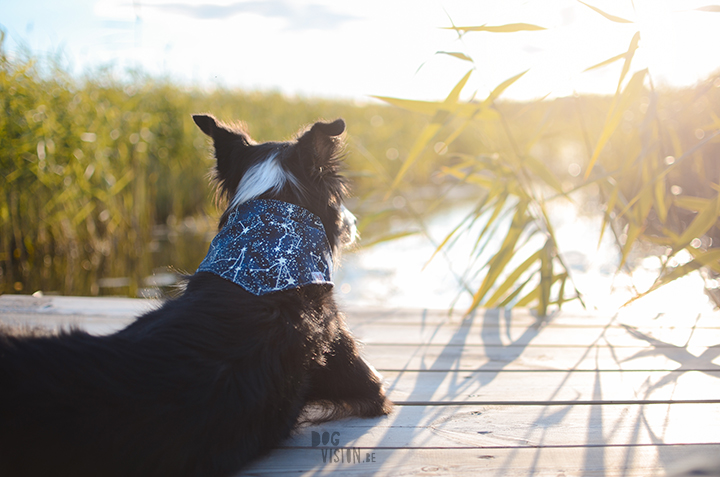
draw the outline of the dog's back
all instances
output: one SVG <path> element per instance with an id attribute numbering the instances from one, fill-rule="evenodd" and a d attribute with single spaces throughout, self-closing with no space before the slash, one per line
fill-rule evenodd
<path id="1" fill-rule="evenodd" d="M 261 303 L 232 284 L 201 275 L 191 278 L 189 293 L 144 316 L 125 329 L 111 336 L 92 336 L 77 330 L 55 336 L 30 338 L 3 336 L 0 341 L 0 476 L 64 474 L 73 476 L 144 475 L 224 475 L 274 446 L 281 439 L 287 437 L 303 405 L 293 398 L 310 382 L 292 377 L 305 376 L 307 350 L 292 349 L 323 341 L 321 336 L 305 340 L 314 333 L 325 332 L 316 317 L 304 322 L 317 324 L 300 330 L 292 323 L 311 311 L 302 309 L 307 302 L 301 295 L 280 301 L 273 299 Z M 271 343 L 284 343 L 288 346 L 279 349 Z M 244 319 L 237 319 L 241 309 Z"/>

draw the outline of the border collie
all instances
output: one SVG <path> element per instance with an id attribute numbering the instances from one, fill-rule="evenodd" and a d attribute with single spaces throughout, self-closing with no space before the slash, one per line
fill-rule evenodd
<path id="1" fill-rule="evenodd" d="M 378 374 L 359 355 L 357 345 L 333 299 L 331 273 L 339 248 L 354 235 L 352 219 L 342 205 L 347 186 L 339 174 L 344 121 L 318 122 L 290 142 L 255 143 L 241 127 L 224 125 L 207 115 L 194 115 L 193 120 L 214 143 L 218 191 L 229 203 L 221 218 L 218 233 L 197 272 L 188 278 L 184 291 L 115 334 L 95 337 L 75 328 L 52 336 L 18 336 L 0 332 L 0 476 L 227 476 L 280 443 L 308 415 L 302 413 L 307 404 L 320 404 L 317 421 L 351 416 L 370 417 L 388 414 L 392 405 L 385 397 Z"/>

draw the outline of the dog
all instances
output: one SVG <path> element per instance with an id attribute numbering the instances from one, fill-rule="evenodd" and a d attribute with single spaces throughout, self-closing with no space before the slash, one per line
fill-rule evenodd
<path id="1" fill-rule="evenodd" d="M 303 420 L 308 408 L 322 410 L 313 419 L 319 421 L 353 416 L 372 417 L 388 414 L 393 406 L 384 393 L 379 375 L 359 354 L 357 345 L 333 297 L 331 273 L 340 248 L 353 237 L 353 219 L 342 204 L 348 187 L 340 172 L 345 121 L 317 122 L 289 142 L 255 143 L 242 127 L 220 123 L 212 115 L 194 115 L 194 122 L 213 141 L 217 190 L 228 206 L 220 218 L 219 231 L 197 272 L 188 278 L 183 291 L 113 335 L 93 336 L 76 328 L 51 336 L 16 336 L 0 333 L 0 476 L 228 476 L 278 445 Z"/>

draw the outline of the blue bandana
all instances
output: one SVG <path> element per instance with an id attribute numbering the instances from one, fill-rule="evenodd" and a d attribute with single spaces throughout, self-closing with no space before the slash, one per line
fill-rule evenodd
<path id="1" fill-rule="evenodd" d="M 330 248 L 324 228 L 320 219 L 306 209 L 292 204 L 274 200 L 251 200 L 240 205 L 231 213 L 225 225 L 212 241 L 208 252 L 197 271 L 210 272 L 237 284 L 255 295 L 264 295 L 272 292 L 288 290 L 311 284 L 332 285 L 332 258 Z"/>

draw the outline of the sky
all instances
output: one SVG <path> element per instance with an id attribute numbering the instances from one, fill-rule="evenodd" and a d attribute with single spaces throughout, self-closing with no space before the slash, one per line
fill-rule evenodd
<path id="1" fill-rule="evenodd" d="M 119 73 L 137 67 L 153 75 L 168 77 L 175 82 L 203 88 L 225 87 L 278 92 L 291 96 L 341 98 L 367 102 L 374 95 L 435 101 L 444 98 L 469 69 L 475 68 L 462 99 L 483 98 L 498 84 L 528 69 L 528 73 L 506 90 L 504 97 L 521 100 L 585 93 L 614 93 L 620 72 L 620 62 L 591 71 L 585 69 L 626 51 L 635 32 L 639 30 L 642 38 L 633 69 L 649 68 L 654 85 L 689 86 L 720 69 L 720 13 L 694 10 L 713 4 L 713 0 L 587 0 L 589 4 L 634 23 L 614 23 L 577 0 L 217 0 L 202 3 L 185 0 L 28 0 L 20 2 L 5 1 L 0 8 L 0 27 L 6 32 L 5 50 L 13 54 L 23 45 L 36 54 L 59 53 L 70 71 L 78 75 L 93 68 L 113 66 Z M 501 25 L 511 23 L 532 23 L 546 30 L 515 33 L 470 32 L 461 37 L 447 26 Z M 474 64 L 439 52 L 463 53 L 473 58 Z"/>

